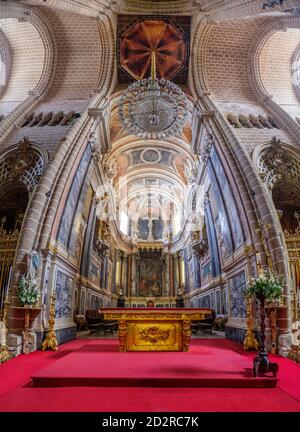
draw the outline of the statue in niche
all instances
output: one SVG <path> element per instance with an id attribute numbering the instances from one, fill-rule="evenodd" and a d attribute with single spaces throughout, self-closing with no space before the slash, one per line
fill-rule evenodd
<path id="1" fill-rule="evenodd" d="M 102 196 L 99 199 L 96 209 L 96 214 L 99 220 L 107 222 L 109 219 L 109 211 L 110 197 L 108 193 L 106 192 L 104 192 Z"/>
<path id="2" fill-rule="evenodd" d="M 184 169 L 184 174 L 186 178 L 188 183 L 191 184 L 195 183 L 197 174 L 197 170 L 194 163 L 190 160 L 188 158 L 185 162 Z"/>
<path id="3" fill-rule="evenodd" d="M 120 289 L 118 295 L 119 293 L 118 297 L 117 302 L 117 307 L 125 307 L 125 297 L 122 289 Z"/>
<path id="4" fill-rule="evenodd" d="M 36 275 L 36 273 L 41 261 L 39 252 L 36 250 L 32 250 L 28 256 L 28 266 L 27 275 L 32 279 L 34 279 Z"/>
<path id="5" fill-rule="evenodd" d="M 267 239 L 271 238 L 277 234 L 271 224 L 268 224 L 264 225 L 262 221 L 263 220 L 258 220 L 258 224 L 259 228 L 256 230 L 260 235 L 264 251 L 267 258 L 267 264 L 270 269 L 274 268 L 273 267 L 272 256 L 271 251 L 269 245 L 269 240 Z"/>
<path id="6" fill-rule="evenodd" d="M 179 289 L 178 294 L 175 300 L 176 304 L 176 308 L 184 308 L 184 302 L 183 295 L 184 293 L 182 289 Z"/>
<path id="7" fill-rule="evenodd" d="M 100 233 L 101 231 L 100 237 L 103 242 L 107 244 L 110 242 L 110 228 L 109 224 L 103 221 L 100 221 Z"/>
<path id="8" fill-rule="evenodd" d="M 109 162 L 105 163 L 104 168 L 104 172 L 107 179 L 112 183 L 117 173 L 117 163 L 115 158 L 112 158 Z"/>

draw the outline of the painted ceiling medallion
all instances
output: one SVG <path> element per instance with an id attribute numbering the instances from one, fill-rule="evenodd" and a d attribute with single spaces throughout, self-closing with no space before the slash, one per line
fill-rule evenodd
<path id="1" fill-rule="evenodd" d="M 184 67 L 186 60 L 186 46 L 182 35 L 178 29 L 170 23 L 159 20 L 146 20 L 133 24 L 123 35 L 120 50 L 120 62 L 122 67 L 136 80 L 140 80 L 150 75 L 151 61 L 151 55 L 155 51 L 157 76 L 159 78 L 171 79 Z"/>
<path id="2" fill-rule="evenodd" d="M 157 150 L 153 149 L 148 149 L 143 151 L 141 157 L 144 162 L 149 163 L 157 163 L 161 159 L 161 155 Z"/>

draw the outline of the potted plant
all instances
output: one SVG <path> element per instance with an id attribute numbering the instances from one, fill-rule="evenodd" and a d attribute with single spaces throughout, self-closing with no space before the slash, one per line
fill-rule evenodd
<path id="1" fill-rule="evenodd" d="M 254 358 L 253 365 L 253 370 L 254 376 L 257 376 L 258 372 L 266 373 L 272 371 L 274 376 L 276 376 L 278 369 L 277 363 L 271 363 L 268 358 L 268 355 L 265 348 L 265 338 L 266 340 L 265 331 L 266 326 L 265 317 L 266 319 L 265 310 L 265 302 L 269 303 L 278 301 L 282 298 L 283 285 L 281 280 L 278 275 L 271 273 L 268 275 L 264 275 L 252 280 L 251 284 L 246 291 L 246 295 L 250 297 L 256 297 L 260 302 L 260 348 L 258 356 Z"/>
<path id="2" fill-rule="evenodd" d="M 21 304 L 25 307 L 32 307 L 36 304 L 40 294 L 37 285 L 37 280 L 29 275 L 29 274 L 22 276 L 19 282 L 18 297 L 19 300 Z"/>
<path id="3" fill-rule="evenodd" d="M 246 295 L 251 297 L 255 296 L 261 303 L 279 301 L 282 296 L 282 282 L 278 275 L 272 273 L 270 276 L 260 276 L 259 278 L 253 279 L 251 284 L 246 291 Z"/>

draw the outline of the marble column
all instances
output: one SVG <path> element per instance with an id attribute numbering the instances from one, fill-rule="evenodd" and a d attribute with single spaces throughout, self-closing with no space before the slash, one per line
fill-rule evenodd
<path id="1" fill-rule="evenodd" d="M 140 260 L 139 256 L 136 256 L 136 272 L 135 276 L 136 290 L 135 288 L 136 296 L 140 295 L 139 294 L 139 270 Z"/>
<path id="2" fill-rule="evenodd" d="M 179 281 L 180 281 L 179 285 L 180 289 L 186 290 L 185 289 L 185 284 L 186 280 L 185 275 L 185 267 L 184 252 L 180 252 L 179 257 Z"/>
<path id="3" fill-rule="evenodd" d="M 132 265 L 132 255 L 129 255 L 127 259 L 127 296 L 130 297 L 131 297 L 131 293 L 132 287 L 131 283 Z"/>
<path id="4" fill-rule="evenodd" d="M 169 288 L 170 296 L 173 297 L 175 296 L 174 281 L 174 273 L 173 256 L 170 254 L 168 254 L 169 270 L 169 278 L 170 284 Z"/>
<path id="5" fill-rule="evenodd" d="M 174 263 L 174 276 L 175 282 L 174 286 L 175 286 L 174 294 L 177 295 L 180 285 L 180 278 L 179 261 L 179 254 L 180 253 L 176 252 L 173 257 Z"/>
<path id="6" fill-rule="evenodd" d="M 107 253 L 104 259 L 104 264 L 105 262 L 104 269 L 104 289 L 107 289 L 108 285 L 108 279 L 109 263 L 109 258 Z"/>
<path id="7" fill-rule="evenodd" d="M 122 263 L 121 280 L 121 285 L 124 295 L 127 295 L 127 268 L 128 254 L 124 253 L 123 252 Z"/>
<path id="8" fill-rule="evenodd" d="M 137 295 L 137 284 L 136 275 L 137 271 L 136 260 L 136 254 L 132 254 L 131 274 L 131 296 L 133 297 Z"/>
<path id="9" fill-rule="evenodd" d="M 119 251 L 116 254 L 116 269 L 115 278 L 116 290 L 116 294 L 119 294 L 119 291 L 121 287 L 121 273 L 122 269 L 121 266 L 121 262 L 122 258 Z"/>
<path id="10" fill-rule="evenodd" d="M 170 265 L 169 254 L 165 254 L 165 290 L 163 294 L 163 295 L 167 296 L 171 296 L 170 283 Z"/>

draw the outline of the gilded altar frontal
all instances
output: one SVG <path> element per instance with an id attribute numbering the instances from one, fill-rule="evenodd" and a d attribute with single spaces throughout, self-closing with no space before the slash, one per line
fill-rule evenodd
<path id="1" fill-rule="evenodd" d="M 38 400 L 46 399 L 54 410 L 66 407 L 76 411 L 97 409 L 95 401 L 86 406 L 80 390 L 93 388 L 104 412 L 110 398 L 98 389 L 114 388 L 111 394 L 117 410 L 132 409 L 135 399 L 140 411 L 178 409 L 175 392 L 168 402 L 154 402 L 152 388 L 202 388 L 271 389 L 288 388 L 289 400 L 297 400 L 294 411 L 300 410 L 299 390 L 290 390 L 300 379 L 300 273 L 300 0 L 0 0 L 0 379 L 10 392 L 10 380 L 3 379 L 16 364 L 30 384 L 20 390 L 24 407 L 14 392 L 6 401 L 0 390 L 0 409 L 39 410 Z M 224 392 L 222 402 L 240 410 L 268 409 L 272 399 L 265 395 L 260 404 L 247 405 L 243 394 L 238 401 Z M 125 392 L 114 398 L 117 387 L 145 388 L 145 398 L 137 393 L 125 400 Z M 180 406 L 184 412 L 195 406 L 187 404 L 183 391 Z M 270 407 L 278 411 L 285 402 L 274 396 L 278 405 Z M 44 391 L 64 387 L 63 395 Z M 76 388 L 74 401 L 69 394 L 70 387 Z M 282 373 L 285 364 L 292 368 L 290 373 Z"/>

